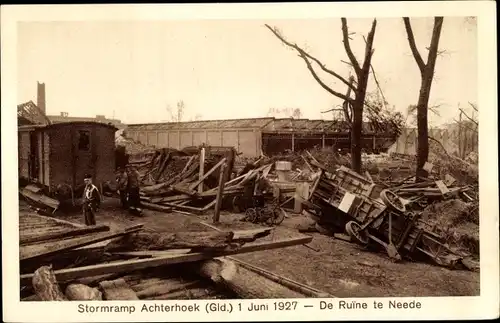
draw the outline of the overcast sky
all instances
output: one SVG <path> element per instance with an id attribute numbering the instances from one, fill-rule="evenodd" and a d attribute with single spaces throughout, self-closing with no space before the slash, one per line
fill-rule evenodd
<path id="1" fill-rule="evenodd" d="M 184 100 L 186 108 L 185 118 L 189 119 L 198 114 L 204 119 L 264 117 L 270 108 L 300 108 L 305 118 L 331 118 L 330 114 L 320 113 L 341 102 L 321 88 L 311 76 L 303 61 L 264 27 L 265 23 L 278 27 L 286 38 L 302 46 L 332 69 L 347 77 L 350 68 L 340 61 L 348 59 L 343 48 L 340 18 L 326 19 L 293 20 L 224 20 L 97 22 L 23 22 L 18 24 L 18 102 L 36 101 L 36 81 L 46 83 L 47 111 L 50 115 L 68 111 L 70 116 L 93 116 L 100 114 L 120 119 L 127 123 L 160 122 L 168 120 L 167 105 L 175 107 L 177 101 Z M 441 36 L 440 49 L 446 51 L 438 58 L 430 105 L 440 105 L 441 118 L 432 117 L 436 125 L 458 116 L 458 105 L 466 108 L 469 102 L 477 102 L 477 33 L 475 21 L 461 17 L 445 17 Z M 387 100 L 401 112 L 417 102 L 420 85 L 420 74 L 409 48 L 402 18 L 379 18 L 374 43 L 375 52 L 372 63 Z M 371 25 L 371 19 L 348 19 L 350 31 L 354 32 L 352 46 L 359 60 L 363 60 L 364 44 L 362 36 L 367 34 Z M 417 43 L 425 61 L 434 18 L 414 18 L 412 23 Z M 345 92 L 345 85 L 321 73 L 327 83 L 338 91 Z M 369 91 L 377 90 L 372 77 L 369 84 Z"/>

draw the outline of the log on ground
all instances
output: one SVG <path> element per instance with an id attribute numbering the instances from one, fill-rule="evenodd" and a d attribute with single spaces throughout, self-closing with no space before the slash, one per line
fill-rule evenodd
<path id="1" fill-rule="evenodd" d="M 244 268 L 229 260 L 221 258 L 216 258 L 190 265 L 194 270 L 203 277 L 208 278 L 217 284 L 234 292 L 242 298 L 247 299 L 280 298 L 304 298 L 308 296 L 290 289 L 254 272 Z"/>
<path id="2" fill-rule="evenodd" d="M 92 288 L 83 284 L 71 284 L 67 286 L 65 293 L 66 297 L 70 300 L 77 301 L 85 301 L 98 300 L 102 300 L 102 293 L 96 288 Z"/>
<path id="3" fill-rule="evenodd" d="M 61 290 L 56 279 L 55 275 L 50 266 L 43 266 L 35 271 L 32 281 L 33 287 L 36 294 L 41 301 L 65 301 L 67 300 L 65 296 Z"/>
<path id="4" fill-rule="evenodd" d="M 107 300 L 138 300 L 138 298 L 134 291 L 130 287 L 123 278 L 112 281 L 104 281 L 99 284 L 100 288 L 103 290 L 104 298 Z"/>
<path id="5" fill-rule="evenodd" d="M 250 230 L 219 232 L 212 231 L 190 232 L 169 233 L 147 232 L 140 232 L 125 236 L 112 242 L 106 246 L 106 250 L 111 251 L 121 251 L 125 250 L 130 251 L 161 250 L 186 248 L 190 248 L 196 250 L 222 250 L 229 247 L 240 246 L 244 243 L 248 242 L 252 242 L 259 238 L 269 235 L 272 229 L 258 229 L 256 230 Z"/>

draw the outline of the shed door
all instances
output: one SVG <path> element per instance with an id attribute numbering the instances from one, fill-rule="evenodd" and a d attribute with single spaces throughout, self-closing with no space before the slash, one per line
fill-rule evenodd
<path id="1" fill-rule="evenodd" d="M 94 163 L 92 162 L 93 148 L 92 150 L 93 142 L 92 133 L 90 129 L 88 130 L 77 130 L 76 133 L 74 145 L 75 151 L 74 157 L 75 159 L 75 166 L 74 170 L 75 176 L 75 181 L 74 185 L 78 186 L 78 185 L 83 183 L 84 176 L 87 173 L 94 175 Z"/>

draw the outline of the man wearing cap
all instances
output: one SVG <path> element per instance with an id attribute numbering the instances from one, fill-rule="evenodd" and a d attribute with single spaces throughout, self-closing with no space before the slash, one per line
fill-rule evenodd
<path id="1" fill-rule="evenodd" d="M 92 175 L 86 174 L 84 178 L 85 187 L 83 197 L 83 209 L 85 224 L 89 226 L 92 225 L 96 225 L 95 213 L 96 213 L 100 205 L 101 201 L 101 197 L 99 191 L 96 186 L 92 182 Z"/>
<path id="2" fill-rule="evenodd" d="M 140 175 L 137 170 L 133 167 L 127 167 L 128 181 L 128 204 L 130 212 L 141 214 L 140 190 L 139 185 L 140 187 Z"/>

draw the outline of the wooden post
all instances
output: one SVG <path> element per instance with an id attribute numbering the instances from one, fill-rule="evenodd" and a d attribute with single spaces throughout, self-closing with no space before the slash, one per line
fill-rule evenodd
<path id="1" fill-rule="evenodd" d="M 322 147 L 324 150 L 325 146 L 325 135 L 323 132 L 322 137 Z"/>
<path id="2" fill-rule="evenodd" d="M 296 151 L 295 150 L 294 133 L 292 133 L 292 152 Z"/>
<path id="3" fill-rule="evenodd" d="M 222 201 L 224 186 L 225 182 L 225 178 L 224 174 L 225 174 L 226 163 L 222 163 L 220 170 L 219 181 L 218 190 L 216 200 L 215 209 L 213 219 L 213 223 L 217 223 L 219 222 L 220 212 Z"/>
<path id="4" fill-rule="evenodd" d="M 200 157 L 199 176 L 199 180 L 201 180 L 203 178 L 204 174 L 205 154 L 205 148 L 201 148 L 200 153 Z M 198 186 L 198 192 L 201 193 L 203 192 L 203 187 L 204 185 L 202 180 L 201 182 Z"/>

